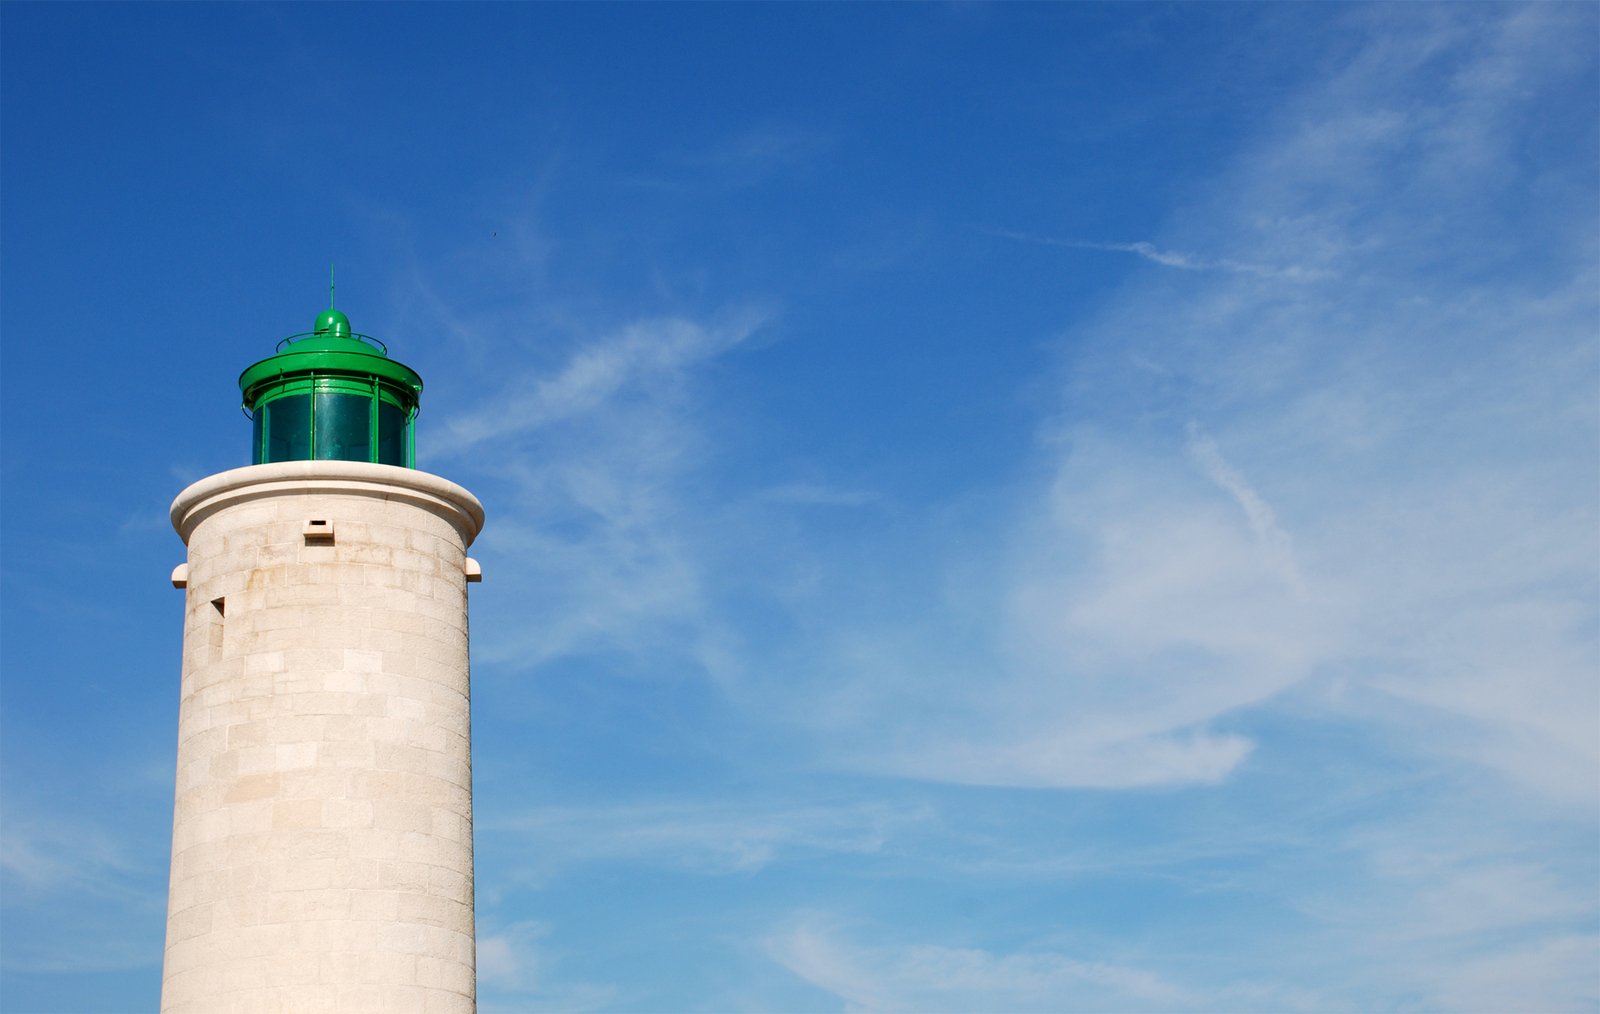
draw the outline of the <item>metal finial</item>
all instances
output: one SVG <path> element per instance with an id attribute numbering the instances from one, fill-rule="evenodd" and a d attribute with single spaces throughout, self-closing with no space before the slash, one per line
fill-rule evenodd
<path id="1" fill-rule="evenodd" d="M 335 308 L 335 266 L 333 262 L 330 262 L 330 309 Z"/>

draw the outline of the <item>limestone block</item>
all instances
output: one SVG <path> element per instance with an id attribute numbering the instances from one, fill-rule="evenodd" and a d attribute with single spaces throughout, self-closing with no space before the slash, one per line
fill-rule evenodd
<path id="1" fill-rule="evenodd" d="M 281 772 L 295 769 L 316 766 L 319 748 L 317 743 L 300 742 L 277 745 L 274 750 L 276 768 Z"/>
<path id="2" fill-rule="evenodd" d="M 422 1010 L 424 1014 L 460 1014 L 476 1010 L 473 996 L 441 991 L 432 991 L 427 994 Z"/>
<path id="3" fill-rule="evenodd" d="M 379 862 L 370 857 L 371 849 L 363 845 L 362 835 L 347 833 L 346 837 L 350 840 L 352 855 L 335 866 L 332 887 L 354 889 L 353 919 L 369 918 L 360 914 L 362 907 L 372 908 L 374 898 L 393 900 L 391 894 L 380 890 Z"/>
<path id="4" fill-rule="evenodd" d="M 353 900 L 352 918 L 374 921 L 393 922 L 399 918 L 398 897 L 394 892 L 369 890 L 356 893 Z"/>
<path id="5" fill-rule="evenodd" d="M 303 799 L 281 800 L 273 804 L 271 814 L 271 828 L 276 831 L 288 830 L 322 828 L 324 799 L 312 797 Z"/>

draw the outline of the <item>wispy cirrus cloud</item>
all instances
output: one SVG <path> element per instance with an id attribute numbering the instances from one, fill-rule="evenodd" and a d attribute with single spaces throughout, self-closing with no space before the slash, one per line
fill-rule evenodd
<path id="1" fill-rule="evenodd" d="M 481 401 L 445 420 L 433 443 L 436 455 L 479 468 L 502 506 L 492 549 L 483 551 L 504 591 L 486 628 L 497 633 L 476 646 L 484 657 L 526 672 L 557 658 L 594 651 L 630 653 L 637 647 L 654 657 L 664 650 L 718 673 L 727 673 L 725 633 L 707 604 L 698 515 L 687 507 L 685 485 L 702 469 L 708 441 L 696 374 L 743 343 L 768 320 L 769 312 L 746 304 L 694 319 L 683 317 L 644 318 L 575 342 L 559 369 L 494 380 Z M 558 600 L 546 594 L 551 587 L 563 590 Z"/>
<path id="2" fill-rule="evenodd" d="M 622 861 L 707 872 L 748 873 L 778 861 L 832 853 L 873 854 L 883 850 L 892 838 L 928 823 L 935 815 L 926 805 L 860 801 L 830 805 L 742 803 L 692 799 L 616 805 L 542 807 L 481 822 L 478 830 L 488 839 L 536 841 L 541 869 L 552 870 L 573 864 Z"/>
<path id="3" fill-rule="evenodd" d="M 21 817 L 9 815 L 0 834 L 0 868 L 12 892 L 51 890 L 68 887 L 93 893 L 119 893 L 124 889 L 123 880 L 134 869 L 128 847 L 104 828 L 84 822 Z"/>
<path id="4" fill-rule="evenodd" d="M 715 357 L 747 339 L 767 319 L 764 311 L 742 308 L 725 313 L 709 324 L 682 318 L 641 319 L 579 347 L 559 370 L 549 375 L 535 373 L 508 381 L 501 377 L 502 389 L 487 394 L 486 404 L 445 421 L 443 432 L 434 438 L 432 452 L 443 457 L 458 455 L 488 440 L 511 438 L 525 432 L 591 414 L 609 406 L 617 396 L 638 396 L 669 383 L 699 362 Z"/>
<path id="5" fill-rule="evenodd" d="M 29 972 L 93 972 L 140 967 L 151 960 L 146 938 L 163 924 L 164 896 L 161 873 L 145 865 L 152 851 L 97 821 L 38 812 L 20 813 L 9 805 L 0 829 L 0 920 L 15 926 L 23 913 L 46 909 L 55 916 L 36 933 L 20 938 L 9 932 L 3 968 Z M 105 932 L 85 935 L 83 925 L 105 925 Z"/>
<path id="6" fill-rule="evenodd" d="M 1246 898 L 1250 917 L 1214 924 L 1216 939 L 1131 903 L 1126 913 L 1144 927 L 1136 940 L 1080 922 L 1070 899 L 1027 940 L 984 923 L 913 927 L 865 918 L 849 898 L 793 915 L 773 928 L 762 942 L 768 958 L 858 1010 L 1051 1009 L 1166 1010 L 1314 1010 L 1371 1008 L 1386 997 L 1407 996 L 1428 1009 L 1588 1010 L 1600 996 L 1594 965 L 1593 899 L 1572 886 L 1593 874 L 1592 842 L 1513 804 L 1485 823 L 1480 800 L 1436 786 L 1420 804 L 1381 802 L 1393 789 L 1365 778 L 1317 786 L 1329 799 L 1299 799 L 1269 813 L 1235 808 L 1195 821 L 1216 805 L 1162 797 L 1178 809 L 1170 839 L 1134 838 L 1121 851 L 1080 819 L 1094 808 L 1078 807 L 1067 821 L 1082 843 L 1013 837 L 1019 865 L 961 865 L 961 886 L 1002 894 L 1021 877 L 1040 892 L 1070 888 L 1065 897 L 1100 898 L 1109 883 L 1116 897 L 1133 898 L 1154 885 L 1188 884 L 1177 905 Z M 972 854 L 993 859 L 997 851 L 985 845 Z"/>
<path id="7" fill-rule="evenodd" d="M 715 187 L 747 189 L 771 185 L 788 176 L 807 174 L 831 152 L 836 140 L 825 132 L 793 123 L 761 122 L 710 140 L 698 146 L 686 146 L 667 153 L 655 172 L 630 173 L 623 182 L 630 187 L 669 192 L 687 192 Z"/>
<path id="8" fill-rule="evenodd" d="M 500 1012 L 568 1011 L 579 1012 L 614 1007 L 620 990 L 609 984 L 565 979 L 561 976 L 563 952 L 549 942 L 554 928 L 549 923 L 536 920 L 521 920 L 508 923 L 480 923 L 476 941 L 477 1007 L 489 1014 Z"/>
<path id="9" fill-rule="evenodd" d="M 987 560 L 959 565 L 1006 608 L 952 615 L 947 626 L 992 634 L 990 653 L 950 651 L 935 624 L 924 629 L 926 650 L 898 660 L 838 658 L 842 670 L 883 693 L 841 692 L 838 733 L 857 744 L 856 762 L 873 769 L 950 781 L 1055 786 L 1214 783 L 1251 756 L 1251 739 L 1225 725 L 1290 688 L 1355 680 L 1425 707 L 1356 716 L 1330 698 L 1328 716 L 1390 724 L 1418 750 L 1473 761 L 1569 804 L 1594 797 L 1600 760 L 1591 727 L 1596 708 L 1596 554 L 1596 263 L 1583 214 L 1525 233 L 1497 233 L 1507 209 L 1494 195 L 1521 170 L 1502 132 L 1563 61 L 1534 54 L 1566 50 L 1560 12 L 1518 10 L 1488 24 L 1434 10 L 1375 28 L 1370 10 L 1352 18 L 1368 39 L 1343 72 L 1291 99 L 1206 197 L 1175 217 L 1175 235 L 1202 235 L 1213 248 L 1262 255 L 1200 258 L 1139 244 L 1110 244 L 1178 269 L 1228 268 L 1205 280 L 1141 277 L 1108 296 L 1098 319 L 1072 335 L 1060 418 L 1041 428 L 1041 470 L 1051 477 L 998 510 L 992 531 L 961 533 Z M 1480 157 L 1442 194 L 1429 183 L 1471 138 Z M 1499 245 L 1442 256 L 1440 228 L 1464 241 L 1500 234 Z M 1592 212 L 1595 200 L 1573 181 L 1545 180 Z M 1308 285 L 1313 268 L 1335 270 L 1347 285 Z M 938 696 L 942 707 L 907 705 L 917 692 Z M 1528 259 L 1550 262 L 1542 278 L 1524 271 Z M 1490 259 L 1509 271 L 1485 276 Z"/>
<path id="10" fill-rule="evenodd" d="M 788 971 L 843 1000 L 849 1011 L 966 1011 L 975 1010 L 1048 1011 L 1071 1010 L 1170 1011 L 1213 1009 L 1309 1009 L 1309 998 L 1284 991 L 1234 989 L 1222 994 L 1200 992 L 1175 983 L 1160 973 L 1121 963 L 1082 959 L 1048 948 L 998 952 L 982 948 L 919 943 L 893 945 L 864 943 L 851 939 L 837 921 L 816 913 L 806 913 L 765 938 L 765 953 Z"/>
<path id="11" fill-rule="evenodd" d="M 1162 249 L 1147 241 L 1125 242 L 1102 242 L 1057 238 L 1005 229 L 986 229 L 990 235 L 1034 244 L 1072 249 L 1134 254 L 1152 263 L 1185 271 L 1233 273 L 1287 281 L 1317 281 L 1333 277 L 1333 272 L 1326 269 L 1294 265 L 1278 266 L 1232 259 L 1207 257 L 1190 252 Z"/>
<path id="12" fill-rule="evenodd" d="M 1279 888 L 1288 892 L 1297 907 L 1314 918 L 1315 947 L 1348 968 L 1341 991 L 1359 1006 L 1363 996 L 1412 995 L 1431 1008 L 1451 1010 L 1588 1010 L 1600 1002 L 1600 981 L 1593 958 L 1599 950 L 1593 899 L 1572 887 L 1594 876 L 1593 841 L 1531 798 L 1501 800 L 1495 820 L 1483 819 L 1484 794 L 1468 791 L 1437 791 L 1416 806 L 1387 816 L 1384 820 L 1331 829 L 1336 847 L 1358 863 L 1348 873 L 1360 879 L 1362 890 L 1295 877 L 1285 877 Z"/>
<path id="13" fill-rule="evenodd" d="M 976 784 L 1106 787 L 1219 782 L 1250 755 L 1251 740 L 1207 724 L 1240 708 L 1255 704 L 1308 676 L 1325 636 L 1326 620 L 1285 574 L 1280 540 L 1259 538 L 1263 500 L 1254 519 L 1177 447 L 1152 472 L 1117 444 L 1084 432 L 1060 467 L 1043 511 L 1025 518 L 1002 544 L 1009 567 L 993 579 L 1005 606 L 997 618 L 995 652 L 982 679 L 938 659 L 937 635 L 914 681 L 952 702 L 948 712 L 925 724 L 890 721 L 889 742 L 864 747 L 860 762 L 889 773 Z"/>
<path id="14" fill-rule="evenodd" d="M 1244 513 L 1257 544 L 1288 587 L 1304 595 L 1304 584 L 1295 561 L 1291 539 L 1278 523 L 1273 509 L 1264 499 L 1223 456 L 1215 442 L 1192 423 L 1188 426 L 1189 450 L 1208 478 L 1234 498 Z"/>
<path id="15" fill-rule="evenodd" d="M 682 157 L 685 163 L 700 169 L 709 168 L 747 174 L 766 173 L 782 167 L 790 167 L 812 161 L 832 146 L 832 141 L 825 133 L 791 124 L 767 123 L 754 126 L 726 137 L 698 152 Z"/>
<path id="16" fill-rule="evenodd" d="M 881 500 L 881 495 L 873 491 L 842 488 L 811 482 L 796 481 L 759 489 L 754 495 L 754 499 L 771 503 L 811 506 L 840 507 L 861 507 Z"/>
<path id="17" fill-rule="evenodd" d="M 1240 812 L 1283 834 L 1227 829 L 1162 850 L 1127 848 L 1147 870 L 1193 889 L 1278 899 L 1293 913 L 1271 929 L 1321 961 L 1299 980 L 1353 984 L 1315 997 L 1273 989 L 1275 940 L 1259 940 L 1222 982 L 1167 973 L 1164 955 L 1042 940 L 1030 951 L 945 936 L 847 934 L 827 919 L 775 932 L 768 951 L 783 967 L 858 1007 L 1361 1008 L 1413 996 L 1434 1007 L 1468 1006 L 1486 967 L 1505 977 L 1490 996 L 1558 1009 L 1592 1007 L 1592 861 L 1555 852 L 1591 829 L 1600 760 L 1596 747 L 1597 367 L 1592 185 L 1522 165 L 1512 153 L 1570 28 L 1557 8 L 1472 12 L 1352 10 L 1349 66 L 1288 97 L 1231 167 L 1160 232 L 1172 246 L 1013 239 L 1137 255 L 1170 269 L 1129 278 L 1064 339 L 1059 408 L 1039 421 L 1033 473 L 946 510 L 896 511 L 880 535 L 839 553 L 808 545 L 804 593 L 773 590 L 810 528 L 787 541 L 740 512 L 857 501 L 853 488 L 799 480 L 729 488 L 702 469 L 718 448 L 686 388 L 736 341 L 695 324 L 662 360 L 627 340 L 574 358 L 532 405 L 465 413 L 460 447 L 513 449 L 538 466 L 507 465 L 517 506 L 495 531 L 531 606 L 488 656 L 534 669 L 568 653 L 613 650 L 666 670 L 676 655 L 740 677 L 717 683 L 736 718 L 814 769 L 965 786 L 1162 790 Z M 870 819 L 783 808 L 756 820 L 689 803 L 630 812 L 539 810 L 484 834 L 560 843 L 555 854 L 705 873 L 771 870 L 797 854 L 865 855 L 881 841 Z M 1139 833 L 1173 835 L 1166 826 L 1098 829 L 1109 844 L 1095 857 L 1030 854 L 960 868 L 1077 877 Z M 737 590 L 782 607 L 794 639 L 743 624 L 727 593 L 734 558 L 779 564 Z M 1419 797 L 1495 818 L 1544 848 L 1521 854 L 1450 816 L 1405 823 L 1396 813 Z M 1505 198 L 1535 180 L 1570 206 L 1551 215 Z M 1353 826 L 1393 829 L 1383 841 L 1348 834 Z M 1300 867 L 1332 867 L 1323 892 Z M 541 600 L 539 586 L 563 587 L 564 601 Z"/>

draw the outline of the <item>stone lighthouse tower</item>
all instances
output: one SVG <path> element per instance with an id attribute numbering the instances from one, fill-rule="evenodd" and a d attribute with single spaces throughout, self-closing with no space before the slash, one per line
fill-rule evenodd
<path id="1" fill-rule="evenodd" d="M 240 377 L 244 408 L 253 420 L 251 465 L 201 479 L 176 497 L 170 516 L 188 551 L 172 582 L 186 591 L 174 831 L 161 1007 L 164 1012 L 469 1012 L 476 1009 L 467 589 L 480 570 L 466 554 L 484 519 L 475 496 L 444 478 L 415 470 L 414 426 L 422 380 L 330 305 L 309 333 L 288 338 Z"/>

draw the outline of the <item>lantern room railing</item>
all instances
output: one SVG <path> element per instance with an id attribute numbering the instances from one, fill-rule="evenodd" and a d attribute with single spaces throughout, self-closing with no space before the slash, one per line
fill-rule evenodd
<path id="1" fill-rule="evenodd" d="M 291 335 L 280 340 L 275 347 L 275 352 L 281 353 L 294 343 L 311 338 L 325 339 L 331 337 L 330 333 L 325 330 L 304 332 Z M 386 343 L 371 335 L 350 331 L 338 332 L 336 337 L 344 339 L 353 339 L 372 346 L 384 355 L 388 356 L 388 349 Z"/>

